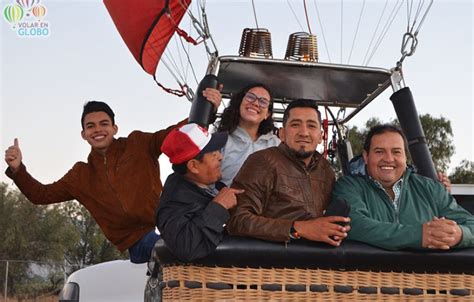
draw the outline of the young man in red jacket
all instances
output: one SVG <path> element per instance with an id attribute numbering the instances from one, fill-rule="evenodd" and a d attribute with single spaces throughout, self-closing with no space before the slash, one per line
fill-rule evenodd
<path id="1" fill-rule="evenodd" d="M 21 150 L 17 139 L 5 152 L 5 160 L 8 165 L 6 175 L 12 179 L 24 195 L 34 204 L 51 204 L 75 199 L 86 207 L 97 222 L 107 238 L 111 242 L 121 251 L 128 249 L 131 261 L 135 263 L 142 263 L 148 261 L 154 244 L 159 237 L 155 232 L 155 213 L 162 188 L 158 158 L 161 154 L 161 145 L 167 134 L 176 127 L 185 124 L 185 120 L 164 130 L 153 133 L 134 131 L 127 137 L 115 138 L 118 130 L 112 109 L 104 102 L 91 101 L 85 104 L 81 120 L 82 130 L 81 135 L 92 147 L 87 162 L 78 162 L 58 181 L 44 185 L 31 176 L 22 162 Z M 217 109 L 221 99 L 217 90 L 210 90 L 203 94 Z"/>

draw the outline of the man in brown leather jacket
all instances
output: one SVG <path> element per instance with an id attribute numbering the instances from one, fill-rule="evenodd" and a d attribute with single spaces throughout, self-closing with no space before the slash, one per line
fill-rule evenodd
<path id="1" fill-rule="evenodd" d="M 104 102 L 91 101 L 85 104 L 81 120 L 82 129 L 81 136 L 92 146 L 87 162 L 78 162 L 58 181 L 44 185 L 31 176 L 22 162 L 21 150 L 17 139 L 5 152 L 5 160 L 8 165 L 6 175 L 12 179 L 24 195 L 34 204 L 51 204 L 75 199 L 86 207 L 99 225 L 107 239 L 121 251 L 128 249 L 131 261 L 135 263 L 141 263 L 149 260 L 153 246 L 159 236 L 155 231 L 155 214 L 162 188 L 158 158 L 161 154 L 161 146 L 166 135 L 177 126 L 185 124 L 187 120 L 154 133 L 146 133 L 139 131 L 134 131 L 127 137 L 114 138 L 118 131 L 112 109 Z M 216 89 L 202 93 L 217 108 L 220 103 L 220 94 Z"/>
<path id="2" fill-rule="evenodd" d="M 322 139 L 321 122 L 320 113 L 314 101 L 306 100 L 297 100 L 290 103 L 284 112 L 283 127 L 279 132 L 282 142 L 279 146 L 266 149 L 250 155 L 235 178 L 232 187 L 245 190 L 242 194 L 238 195 L 238 202 L 227 227 L 229 234 L 234 235 L 254 237 L 265 240 L 286 242 L 293 239 L 305 238 L 309 240 L 325 242 L 337 247 L 345 237 L 350 229 L 350 225 L 342 226 L 336 222 L 345 224 L 349 223 L 349 218 L 338 216 L 322 217 L 323 211 L 329 203 L 336 176 L 329 164 L 315 149 Z"/>

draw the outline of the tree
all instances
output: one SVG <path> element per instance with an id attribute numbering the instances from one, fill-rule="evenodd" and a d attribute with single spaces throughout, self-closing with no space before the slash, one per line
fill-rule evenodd
<path id="1" fill-rule="evenodd" d="M 9 189 L 5 183 L 0 183 L 0 259 L 9 260 L 15 260 L 14 265 L 9 266 L 8 290 L 10 294 L 22 297 L 49 292 L 58 286 L 62 278 L 61 272 L 67 268 L 62 268 L 64 261 L 75 268 L 72 270 L 68 269 L 68 273 L 85 266 L 111 260 L 127 258 L 125 254 L 121 254 L 105 237 L 95 221 L 83 206 L 74 201 L 56 205 L 40 206 L 31 204 L 21 192 Z M 34 263 L 48 266 L 50 267 L 48 275 L 41 278 L 34 274 Z M 0 271 L 0 284 L 4 283 L 5 271 Z"/>
<path id="2" fill-rule="evenodd" d="M 74 231 L 71 226 L 61 212 L 57 205 L 47 206 L 37 206 L 30 203 L 20 191 L 3 189 L 2 204 L 0 207 L 0 214 L 1 220 L 5 222 L 2 229 L 2 239 L 0 243 L 0 256 L 12 259 L 34 259 L 38 261 L 62 261 L 64 253 L 74 239 Z"/>
<path id="3" fill-rule="evenodd" d="M 9 190 L 6 184 L 0 183 L 1 198 L 0 203 L 0 224 L 1 228 L 0 247 L 0 259 L 15 260 L 9 268 L 8 293 L 24 295 L 30 293 L 29 286 L 35 284 L 38 290 L 48 290 L 48 284 L 44 283 L 38 284 L 37 279 L 32 272 L 32 260 L 53 265 L 58 262 L 62 262 L 65 251 L 74 244 L 74 230 L 72 226 L 61 212 L 58 206 L 38 206 L 31 204 L 18 190 Z M 3 283 L 5 274 L 1 274 L 0 279 Z"/>
<path id="4" fill-rule="evenodd" d="M 125 253 L 121 253 L 106 239 L 98 225 L 88 211 L 82 205 L 75 201 L 70 201 L 64 204 L 63 211 L 64 214 L 74 226 L 78 236 L 78 239 L 73 247 L 66 251 L 65 255 L 65 259 L 69 265 L 77 269 L 90 265 L 117 259 L 124 259 L 128 258 Z"/>
<path id="5" fill-rule="evenodd" d="M 453 173 L 449 176 L 452 183 L 459 184 L 474 184 L 474 161 L 462 160 L 460 164 L 454 169 Z"/>
<path id="6" fill-rule="evenodd" d="M 420 115 L 421 123 L 425 134 L 428 147 L 431 153 L 434 164 L 438 171 L 446 171 L 449 166 L 450 162 L 455 150 L 452 139 L 453 137 L 451 122 L 443 117 L 435 118 L 428 114 Z"/>

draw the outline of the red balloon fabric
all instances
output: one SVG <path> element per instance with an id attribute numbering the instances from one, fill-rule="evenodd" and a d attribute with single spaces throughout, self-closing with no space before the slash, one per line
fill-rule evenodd
<path id="1" fill-rule="evenodd" d="M 116 27 L 125 43 L 135 58 L 145 71 L 154 76 L 160 59 L 168 43 L 192 0 L 104 0 L 104 3 Z"/>

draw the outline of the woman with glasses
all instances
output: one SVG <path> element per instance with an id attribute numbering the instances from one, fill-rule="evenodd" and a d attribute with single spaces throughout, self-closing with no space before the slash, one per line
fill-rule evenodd
<path id="1" fill-rule="evenodd" d="M 234 95 L 231 99 L 228 107 L 224 110 L 217 129 L 218 132 L 225 131 L 229 133 L 227 143 L 222 151 L 224 156 L 221 166 L 222 172 L 222 182 L 229 186 L 245 160 L 252 153 L 270 147 L 279 145 L 280 141 L 278 137 L 274 134 L 275 126 L 272 118 L 273 108 L 273 102 L 271 92 L 263 84 L 253 84 L 245 88 L 240 92 Z"/>

